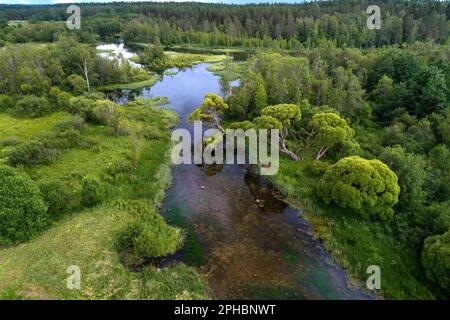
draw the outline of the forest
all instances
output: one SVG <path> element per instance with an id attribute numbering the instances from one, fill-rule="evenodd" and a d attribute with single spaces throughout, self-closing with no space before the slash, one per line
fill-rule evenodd
<path id="1" fill-rule="evenodd" d="M 170 187 L 176 193 L 177 173 L 170 164 L 171 129 L 183 123 L 185 115 L 165 107 L 182 103 L 164 96 L 145 96 L 145 91 L 200 64 L 219 79 L 221 92 L 201 91 L 202 102 L 190 106 L 188 121 L 203 120 L 213 128 L 280 129 L 280 171 L 266 179 L 287 205 L 299 211 L 310 225 L 311 234 L 347 273 L 352 285 L 364 288 L 370 264 L 381 267 L 382 289 L 368 291 L 379 299 L 449 299 L 450 295 L 450 2 L 425 0 L 409 1 L 380 0 L 382 28 L 370 30 L 366 25 L 368 1 L 332 0 L 291 4 L 260 4 L 238 5 L 198 3 L 142 3 L 82 4 L 82 29 L 68 31 L 66 6 L 0 5 L 0 299 L 196 299 L 225 298 L 290 298 L 304 283 L 283 282 L 282 289 L 261 285 L 256 288 L 214 287 L 214 255 L 200 227 L 204 220 L 191 220 L 173 210 L 164 215 Z M 122 43 L 136 53 L 130 60 L 105 58 L 96 46 L 106 43 Z M 82 290 L 68 290 L 65 285 L 66 267 L 75 264 L 85 271 Z M 282 249 L 268 249 L 267 256 L 278 250 L 287 269 L 291 270 L 301 263 L 301 253 L 283 244 Z M 182 251 L 182 260 L 165 266 L 165 261 L 177 256 Z M 118 101 L 125 93 L 129 99 Z M 336 298 L 325 294 L 319 298 Z"/>

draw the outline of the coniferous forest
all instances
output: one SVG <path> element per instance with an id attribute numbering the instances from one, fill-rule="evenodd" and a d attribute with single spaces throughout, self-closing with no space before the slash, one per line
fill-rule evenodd
<path id="1" fill-rule="evenodd" d="M 67 5 L 0 5 L 0 299 L 450 299 L 450 5 L 449 1 L 332 0 L 285 4 L 238 4 L 152 2 L 81 4 L 81 28 L 72 30 L 67 27 Z M 204 144 L 212 143 L 228 129 L 278 129 L 280 145 L 279 171 L 274 175 L 260 175 L 260 165 L 189 165 L 172 165 L 173 128 L 191 129 L 195 119 L 219 131 Z M 367 7 L 376 4 L 380 8 L 381 28 L 369 28 Z M 371 265 L 381 272 L 381 285 L 369 286 Z"/>

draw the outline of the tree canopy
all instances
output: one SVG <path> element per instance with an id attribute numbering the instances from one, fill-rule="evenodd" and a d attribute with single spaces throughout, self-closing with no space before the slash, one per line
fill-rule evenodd
<path id="1" fill-rule="evenodd" d="M 350 156 L 340 160 L 330 167 L 321 178 L 318 184 L 318 192 L 326 203 L 334 202 L 343 208 L 349 208 L 354 210 L 364 217 L 368 217 L 372 215 L 376 216 L 382 219 L 387 219 L 392 217 L 394 212 L 392 208 L 398 201 L 400 189 L 397 176 L 387 165 L 378 160 L 368 160 L 355 156 Z"/>
<path id="2" fill-rule="evenodd" d="M 309 126 L 312 130 L 310 139 L 313 139 L 315 143 L 320 147 L 317 153 L 316 160 L 320 160 L 328 150 L 338 144 L 342 143 L 353 136 L 353 130 L 348 125 L 345 119 L 341 118 L 337 113 L 317 113 L 310 119 Z"/>
<path id="3" fill-rule="evenodd" d="M 27 176 L 10 167 L 0 166 L 0 244 L 13 244 L 29 240 L 47 227 L 49 223 L 49 216 L 37 184 Z"/>
<path id="4" fill-rule="evenodd" d="M 207 124 L 212 124 L 216 128 L 223 133 L 225 133 L 225 129 L 220 125 L 220 115 L 229 107 L 223 99 L 223 98 L 215 94 L 207 93 L 201 105 L 194 111 L 190 114 L 188 118 L 188 122 L 192 122 L 196 120 L 205 122 Z"/>

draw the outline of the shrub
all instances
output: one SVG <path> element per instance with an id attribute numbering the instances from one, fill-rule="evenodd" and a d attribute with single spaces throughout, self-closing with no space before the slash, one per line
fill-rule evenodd
<path id="1" fill-rule="evenodd" d="M 51 164 L 56 160 L 57 156 L 61 154 L 64 150 L 80 145 L 81 141 L 81 136 L 79 132 L 75 130 L 68 130 L 66 131 L 55 131 L 38 138 L 29 141 L 19 146 L 9 154 L 9 162 L 11 166 L 26 165 Z"/>
<path id="2" fill-rule="evenodd" d="M 39 140 L 35 139 L 22 144 L 11 152 L 8 157 L 10 165 L 15 167 L 19 165 L 26 165 L 49 164 L 53 162 L 56 158 L 58 154 L 58 150 L 47 148 L 44 141 Z"/>
<path id="3" fill-rule="evenodd" d="M 134 219 L 132 223 L 127 224 L 125 228 L 119 234 L 117 240 L 119 249 L 132 248 L 135 255 L 139 257 L 156 258 L 165 256 L 174 253 L 177 249 L 181 247 L 183 240 L 183 235 L 180 229 L 168 225 L 160 214 L 153 208 L 143 201 L 134 201 L 126 208 L 134 215 Z"/>
<path id="4" fill-rule="evenodd" d="M 123 111 L 121 107 L 113 102 L 106 100 L 100 100 L 96 102 L 93 112 L 96 117 L 101 123 L 112 127 L 116 136 L 125 135 L 129 134 L 130 128 L 130 124 Z"/>
<path id="5" fill-rule="evenodd" d="M 67 80 L 73 92 L 78 95 L 83 93 L 87 88 L 86 86 L 86 82 L 84 78 L 76 74 L 73 74 L 69 76 Z"/>
<path id="6" fill-rule="evenodd" d="M 341 207 L 346 208 L 351 208 L 363 216 L 367 217 L 371 215 L 375 215 L 382 219 L 390 218 L 393 214 L 392 206 L 398 202 L 398 196 L 400 191 L 396 174 L 390 170 L 388 166 L 378 160 L 368 160 L 354 156 L 341 159 L 327 170 L 320 180 L 318 186 L 318 193 L 328 205 L 332 200 Z"/>
<path id="7" fill-rule="evenodd" d="M 10 109 L 14 107 L 14 102 L 13 98 L 7 95 L 0 95 L 0 112 L 6 112 Z"/>
<path id="8" fill-rule="evenodd" d="M 450 293 L 450 230 L 441 235 L 430 236 L 425 240 L 422 255 L 422 262 L 428 279 L 440 287 L 448 294 Z"/>
<path id="9" fill-rule="evenodd" d="M 69 109 L 69 104 L 70 100 L 72 97 L 72 95 L 66 92 L 61 90 L 57 87 L 52 87 L 50 90 L 49 95 L 50 101 L 58 106 L 58 108 L 65 110 Z"/>
<path id="10" fill-rule="evenodd" d="M 13 146 L 18 145 L 20 142 L 19 138 L 12 136 L 11 137 L 7 137 L 1 141 L 1 145 L 4 147 Z"/>
<path id="11" fill-rule="evenodd" d="M 67 111 L 73 114 L 79 115 L 80 116 L 86 119 L 86 121 L 96 124 L 101 124 L 99 119 L 97 118 L 93 112 L 93 110 L 95 106 L 95 101 L 82 97 L 74 97 L 69 100 L 69 101 L 67 105 Z"/>
<path id="12" fill-rule="evenodd" d="M 21 173 L 10 167 L 2 166 L 0 168 L 0 244 L 14 244 L 25 241 L 30 239 L 45 229 L 49 223 L 49 216 L 38 187 L 35 182 L 26 175 Z"/>
<path id="13" fill-rule="evenodd" d="M 74 209 L 77 205 L 77 197 L 68 185 L 59 179 L 51 178 L 39 182 L 39 188 L 42 194 L 43 199 L 46 203 L 48 207 L 48 212 L 53 216 L 57 216 L 70 211 Z"/>
<path id="14" fill-rule="evenodd" d="M 67 132 L 71 130 L 75 130 L 81 133 L 84 131 L 85 123 L 85 119 L 79 116 L 75 116 L 71 119 L 64 120 L 57 122 L 54 126 L 54 130 L 57 132 Z"/>
<path id="15" fill-rule="evenodd" d="M 28 95 L 18 101 L 15 106 L 15 112 L 18 116 L 31 118 L 38 117 L 48 114 L 52 111 L 51 105 L 48 99 L 44 97 L 37 97 L 32 95 Z"/>
<path id="16" fill-rule="evenodd" d="M 83 205 L 87 207 L 92 207 L 100 203 L 104 200 L 105 194 L 104 186 L 102 184 L 99 178 L 93 175 L 87 175 L 82 179 L 81 200 Z"/>

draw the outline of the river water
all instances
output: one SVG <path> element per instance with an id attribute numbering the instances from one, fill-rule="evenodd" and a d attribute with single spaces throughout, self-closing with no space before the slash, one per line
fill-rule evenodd
<path id="1" fill-rule="evenodd" d="M 203 167 L 195 165 L 180 165 L 173 168 L 173 185 L 167 192 L 162 211 L 168 222 L 183 227 L 186 231 L 186 243 L 183 249 L 176 255 L 175 260 L 194 266 L 202 273 L 207 275 L 211 296 L 220 299 L 369 299 L 376 298 L 362 289 L 350 286 L 345 272 L 323 248 L 320 242 L 313 238 L 309 231 L 309 224 L 302 216 L 302 212 L 296 211 L 280 200 L 280 196 L 276 190 L 268 184 L 250 173 L 246 167 L 238 165 L 226 165 L 222 167 Z M 187 117 L 202 101 L 205 93 L 222 94 L 219 78 L 206 70 L 208 64 L 199 64 L 178 72 L 174 75 L 164 75 L 163 79 L 150 88 L 134 91 L 126 91 L 122 93 L 121 101 L 138 96 L 148 97 L 165 96 L 170 100 L 169 106 L 183 118 L 179 127 L 191 129 L 186 122 Z"/>

